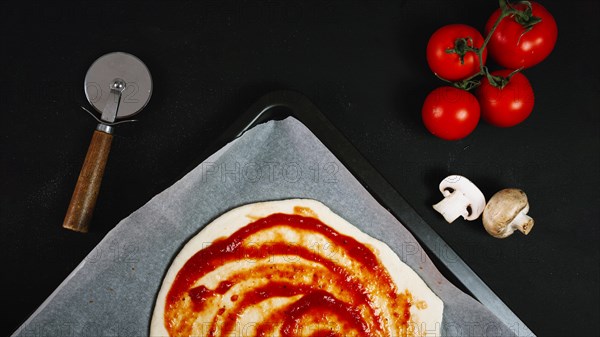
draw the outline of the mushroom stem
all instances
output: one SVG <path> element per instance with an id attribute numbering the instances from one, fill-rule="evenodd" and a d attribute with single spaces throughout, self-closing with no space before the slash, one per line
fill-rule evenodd
<path id="1" fill-rule="evenodd" d="M 517 229 L 524 234 L 527 235 L 531 230 L 534 225 L 534 221 L 531 217 L 526 214 L 527 212 L 528 211 L 524 210 L 519 213 L 509 225 L 511 227 L 515 229 Z"/>
<path id="2" fill-rule="evenodd" d="M 432 206 L 437 212 L 441 213 L 447 222 L 451 223 L 455 220 L 460 216 L 466 218 L 469 214 L 467 208 L 471 202 L 464 194 L 454 191 L 438 203 Z"/>

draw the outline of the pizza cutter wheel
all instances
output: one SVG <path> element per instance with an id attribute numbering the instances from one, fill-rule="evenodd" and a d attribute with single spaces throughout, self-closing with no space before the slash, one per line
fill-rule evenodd
<path id="1" fill-rule="evenodd" d="M 84 82 L 84 90 L 88 101 L 95 110 L 101 114 L 100 118 L 94 117 L 99 123 L 93 135 L 63 223 L 64 228 L 80 232 L 87 232 L 92 216 L 110 150 L 114 125 L 131 120 L 125 119 L 141 111 L 149 101 L 152 90 L 152 79 L 148 69 L 141 60 L 131 54 L 120 52 L 114 52 L 102 56 L 93 63 L 87 72 Z"/>

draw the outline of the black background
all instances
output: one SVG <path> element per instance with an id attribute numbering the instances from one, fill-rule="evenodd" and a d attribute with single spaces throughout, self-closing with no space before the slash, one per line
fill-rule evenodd
<path id="1" fill-rule="evenodd" d="M 523 123 L 510 129 L 495 128 L 481 121 L 474 133 L 462 141 L 446 142 L 429 135 L 420 122 L 420 107 L 427 93 L 442 84 L 429 70 L 423 53 L 430 34 L 445 23 L 466 23 L 481 30 L 497 1 L 427 1 L 245 2 L 68 2 L 3 4 L 0 14 L 0 110 L 2 114 L 0 210 L 4 316 L 0 334 L 9 334 L 31 314 L 116 223 L 174 182 L 204 149 L 259 97 L 275 89 L 293 89 L 305 94 L 512 309 L 539 335 L 598 335 L 599 299 L 599 131 L 598 102 L 600 90 L 597 51 L 600 5 L 597 1 L 542 1 L 558 22 L 559 36 L 555 50 L 544 62 L 524 72 L 531 82 L 537 97 L 533 114 Z M 118 126 L 90 233 L 84 235 L 64 230 L 61 226 L 95 123 L 79 106 L 87 106 L 82 84 L 86 71 L 96 58 L 111 51 L 125 51 L 140 57 L 152 72 L 155 92 L 136 124 Z M 480 187 L 487 198 L 506 186 L 521 188 L 528 194 L 536 225 L 528 237 L 517 233 L 503 241 L 487 236 L 479 221 L 448 224 L 430 206 L 441 198 L 436 186 L 448 173 L 466 175 Z"/>

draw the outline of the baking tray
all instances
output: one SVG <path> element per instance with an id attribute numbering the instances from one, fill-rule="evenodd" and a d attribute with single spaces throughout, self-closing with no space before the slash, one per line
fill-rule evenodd
<path id="1" fill-rule="evenodd" d="M 271 93 L 261 98 L 225 131 L 206 152 L 211 156 L 199 158 L 202 162 L 173 185 L 156 196 L 117 225 L 105 237 L 16 332 L 14 336 L 66 335 L 93 336 L 109 335 L 144 336 L 155 298 L 155 292 L 173 255 L 180 249 L 179 243 L 185 241 L 213 217 L 235 206 L 270 198 L 306 197 L 319 199 L 326 195 L 336 208 L 354 210 L 367 204 L 365 212 L 346 213 L 358 223 L 369 224 L 373 219 L 383 227 L 375 237 L 389 235 L 397 252 L 401 242 L 414 242 L 415 235 L 427 253 L 440 266 L 450 266 L 444 273 L 460 286 L 490 309 L 502 308 L 503 302 L 447 247 L 440 256 L 439 249 L 443 242 L 409 205 L 330 123 L 308 99 L 297 93 L 285 91 Z M 340 171 L 340 184 L 325 185 L 305 177 L 302 184 L 283 180 L 266 185 L 240 181 L 233 175 L 206 178 L 206 164 L 224 165 L 233 159 L 237 162 L 304 159 L 323 158 L 344 166 Z M 473 330 L 474 325 L 486 331 L 491 327 L 500 334 L 515 335 L 515 317 L 509 309 L 505 309 L 512 316 L 499 326 L 502 311 L 487 310 L 444 280 L 428 261 L 420 261 L 408 254 L 406 260 L 413 268 L 420 267 L 423 277 L 429 278 L 447 305 L 443 322 L 439 322 L 448 336 L 457 331 L 472 336 L 482 335 Z M 519 322 L 518 336 L 530 336 Z M 348 195 L 361 195 L 358 199 L 346 200 Z M 280 122 L 261 123 L 293 116 Z M 452 256 L 451 264 L 443 259 Z M 365 228 L 369 234 L 376 228 Z M 397 228 L 401 222 L 407 228 Z M 480 298 L 491 302 L 488 306 Z M 256 186 L 268 186 L 261 190 Z"/>
<path id="2" fill-rule="evenodd" d="M 534 336 L 531 331 L 485 283 L 421 217 L 412 207 L 333 125 L 308 98 L 297 92 L 284 90 L 269 93 L 260 98 L 241 116 L 197 159 L 186 173 L 199 164 L 211 154 L 256 125 L 273 120 L 281 120 L 291 116 L 303 123 L 339 160 L 384 208 L 394 215 L 417 239 L 440 272 L 456 286 L 483 304 L 508 326 L 518 326 L 521 335 Z"/>

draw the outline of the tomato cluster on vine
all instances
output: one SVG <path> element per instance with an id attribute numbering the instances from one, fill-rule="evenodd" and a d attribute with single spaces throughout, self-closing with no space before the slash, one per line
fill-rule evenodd
<path id="1" fill-rule="evenodd" d="M 541 4 L 531 1 L 522 1 L 511 3 L 500 0 L 500 8 L 491 14 L 485 26 L 485 39 L 477 29 L 464 24 L 452 24 L 441 27 L 430 37 L 426 52 L 428 65 L 437 77 L 449 84 L 434 90 L 426 97 L 422 109 L 422 119 L 427 129 L 437 137 L 448 140 L 462 139 L 471 133 L 479 123 L 480 118 L 495 126 L 502 127 L 512 127 L 522 122 L 533 112 L 534 94 L 530 83 L 522 71 L 543 61 L 552 51 L 556 43 L 558 30 L 553 16 Z M 485 64 L 488 56 L 504 69 L 490 72 Z"/>

